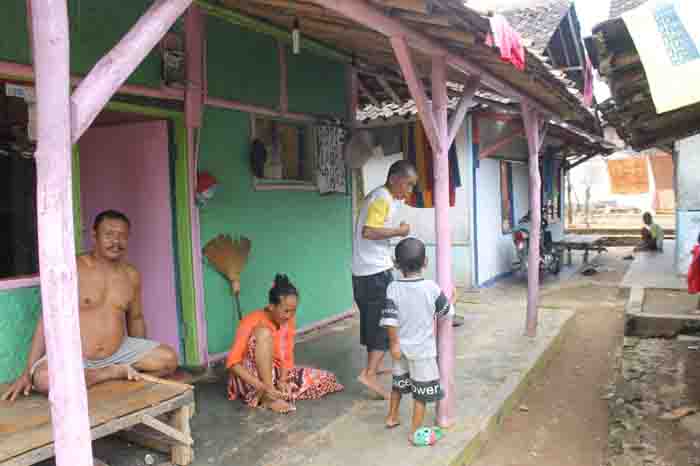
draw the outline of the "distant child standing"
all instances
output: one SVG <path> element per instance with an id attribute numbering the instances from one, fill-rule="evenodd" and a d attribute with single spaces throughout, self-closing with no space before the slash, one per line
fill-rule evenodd
<path id="1" fill-rule="evenodd" d="M 402 279 L 392 282 L 387 289 L 387 298 L 380 325 L 387 327 L 390 344 L 390 350 L 393 360 L 393 379 L 389 413 L 386 419 L 386 426 L 390 429 L 399 425 L 399 408 L 402 395 L 412 393 L 414 402 L 409 441 L 416 446 L 431 446 L 441 438 L 442 433 L 438 427 L 422 427 L 425 415 L 426 403 L 439 401 L 443 397 L 437 360 L 437 350 L 434 320 L 454 316 L 453 306 L 434 281 L 424 279 L 421 274 L 427 263 L 424 243 L 415 238 L 406 238 L 399 242 L 395 250 L 396 265 L 403 275 Z"/>
<path id="2" fill-rule="evenodd" d="M 699 234 L 697 242 L 692 251 L 692 256 L 693 256 L 688 272 L 688 294 L 696 294 L 700 293 L 700 236 Z M 697 310 L 700 311 L 700 299 L 697 306 Z"/>

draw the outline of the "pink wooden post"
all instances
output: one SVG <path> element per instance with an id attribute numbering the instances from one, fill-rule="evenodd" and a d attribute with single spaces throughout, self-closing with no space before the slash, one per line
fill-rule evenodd
<path id="1" fill-rule="evenodd" d="M 87 396 L 84 375 L 78 312 L 79 307 L 72 204 L 70 102 L 69 97 L 69 33 L 66 0 L 32 0 L 33 53 L 35 66 L 38 115 L 37 129 L 38 143 L 36 155 L 37 173 L 37 206 L 41 279 L 42 312 L 47 353 L 49 360 L 50 403 L 56 461 L 59 466 L 93 466 Z"/>
<path id="2" fill-rule="evenodd" d="M 156 0 L 138 21 L 113 49 L 97 63 L 73 93 L 71 113 L 72 119 L 72 139 L 75 143 L 88 128 L 109 100 L 148 54 L 163 37 L 178 18 L 182 15 L 192 2 L 192 0 Z"/>
<path id="3" fill-rule="evenodd" d="M 538 319 L 539 276 L 541 225 L 541 201 L 540 197 L 541 187 L 541 182 L 539 170 L 540 128 L 541 117 L 528 101 L 524 100 L 521 104 L 522 115 L 528 142 L 529 155 L 530 219 L 530 230 L 528 268 L 528 294 L 526 328 L 526 334 L 531 337 L 535 337 L 537 333 Z"/>
<path id="4" fill-rule="evenodd" d="M 198 6 L 192 5 L 187 10 L 185 17 L 185 42 L 186 64 L 186 76 L 187 84 L 185 94 L 185 105 L 186 125 L 191 128 L 197 128 L 201 127 L 202 121 L 202 110 L 204 94 L 203 72 L 204 42 L 204 18 Z"/>
<path id="5" fill-rule="evenodd" d="M 437 244 L 437 269 L 438 281 L 445 294 L 451 297 L 453 289 L 451 257 L 451 246 L 449 212 L 449 149 L 466 114 L 480 81 L 478 76 L 470 78 L 465 86 L 463 97 L 458 109 L 448 124 L 447 111 L 448 104 L 446 70 L 447 66 L 445 54 L 434 54 L 432 58 L 432 104 L 428 101 L 423 87 L 416 72 L 408 45 L 402 36 L 390 37 L 391 43 L 412 97 L 416 103 L 419 117 L 424 127 L 432 149 L 434 158 L 435 196 L 435 221 Z M 455 352 L 452 322 L 447 320 L 438 322 L 438 351 L 442 387 L 445 391 L 445 396 L 438 406 L 437 421 L 440 426 L 447 427 L 453 424 L 454 420 L 455 401 L 454 397 L 455 391 L 454 374 Z"/>
<path id="6" fill-rule="evenodd" d="M 435 222 L 437 245 L 437 274 L 439 285 L 449 298 L 453 292 L 449 208 L 449 156 L 447 106 L 448 102 L 447 92 L 446 65 L 445 56 L 433 56 L 432 61 L 432 108 L 435 118 L 437 134 L 440 141 L 441 152 L 433 151 L 435 211 Z M 455 350 L 453 329 L 451 320 L 443 319 L 438 322 L 438 348 L 441 384 L 446 396 L 439 403 L 437 409 L 437 421 L 440 426 L 447 427 L 453 424 L 455 407 L 455 385 L 454 378 Z"/>
<path id="7" fill-rule="evenodd" d="M 430 103 L 427 98 L 425 91 L 416 71 L 409 48 L 404 37 L 399 36 L 390 38 L 395 55 L 403 74 L 411 95 L 414 100 L 418 111 L 418 115 L 423 125 L 427 137 L 434 154 L 442 153 L 441 142 L 439 137 L 435 119 Z"/>

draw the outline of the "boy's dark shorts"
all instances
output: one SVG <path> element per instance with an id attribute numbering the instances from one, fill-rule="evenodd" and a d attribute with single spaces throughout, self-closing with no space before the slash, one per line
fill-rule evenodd
<path id="1" fill-rule="evenodd" d="M 362 345 L 367 347 L 367 351 L 387 351 L 389 346 L 387 329 L 382 327 L 379 324 L 386 300 L 386 293 L 388 285 L 394 280 L 390 269 L 376 274 L 367 276 L 352 276 L 354 299 L 358 306 L 360 314 L 360 340 Z"/>

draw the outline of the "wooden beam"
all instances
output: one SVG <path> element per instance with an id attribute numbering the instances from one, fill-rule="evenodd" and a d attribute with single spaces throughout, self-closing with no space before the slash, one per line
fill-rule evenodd
<path id="1" fill-rule="evenodd" d="M 187 82 L 185 90 L 185 115 L 188 128 L 197 128 L 201 127 L 202 121 L 204 90 L 204 78 L 203 73 L 204 65 L 204 18 L 196 4 L 189 7 L 185 16 L 185 28 L 186 76 Z"/>
<path id="2" fill-rule="evenodd" d="M 447 27 L 431 26 L 424 26 L 420 29 L 429 35 L 459 43 L 464 46 L 473 45 L 476 41 L 474 34 L 468 32 Z"/>
<path id="3" fill-rule="evenodd" d="M 426 15 L 429 13 L 429 9 L 426 0 L 372 0 L 372 2 L 384 8 L 391 8 L 403 10 Z"/>
<path id="4" fill-rule="evenodd" d="M 190 420 L 193 414 L 194 408 L 194 404 L 186 405 L 178 409 L 173 415 L 171 423 L 173 428 L 178 431 L 189 437 L 191 436 Z M 171 451 L 171 460 L 175 465 L 184 466 L 188 466 L 192 461 L 194 457 L 194 453 L 192 447 L 189 445 L 175 445 Z"/>
<path id="5" fill-rule="evenodd" d="M 41 285 L 41 312 L 48 363 L 52 426 L 57 466 L 92 466 L 93 460 L 79 321 L 78 285 L 73 214 L 70 90 L 69 24 L 66 0 L 31 0 L 34 66 L 36 78 L 37 112 L 37 149 L 36 153 L 38 249 Z"/>
<path id="6" fill-rule="evenodd" d="M 193 0 L 156 0 L 151 6 L 115 47 L 97 63 L 75 90 L 71 99 L 72 133 L 72 140 L 74 144 L 88 128 L 109 100 L 168 31 L 175 22 L 191 4 Z"/>
<path id="7" fill-rule="evenodd" d="M 474 101 L 473 98 L 480 84 L 481 80 L 479 76 L 473 76 L 464 85 L 463 94 L 456 110 L 448 122 L 448 129 L 447 146 L 450 147 L 454 141 L 459 130 L 463 122 L 468 110 L 472 105 Z"/>
<path id="8" fill-rule="evenodd" d="M 346 90 L 347 96 L 346 101 L 348 106 L 346 118 L 351 128 L 356 124 L 356 117 L 358 109 L 358 77 L 357 70 L 352 65 L 346 65 Z"/>
<path id="9" fill-rule="evenodd" d="M 397 10 L 392 12 L 390 16 L 412 23 L 418 23 L 418 25 L 429 24 L 436 25 L 434 26 L 450 27 L 451 24 L 448 16 L 435 14 L 431 15 L 418 14 L 411 12 Z"/>
<path id="10" fill-rule="evenodd" d="M 389 96 L 392 101 L 397 104 L 401 104 L 402 102 L 398 95 L 396 93 L 386 79 L 381 76 L 376 76 L 377 81 L 384 90 Z"/>
<path id="11" fill-rule="evenodd" d="M 287 48 L 285 44 L 279 41 L 278 42 L 278 55 L 280 71 L 280 97 L 279 108 L 281 112 L 288 112 L 288 76 L 287 53 Z"/>
<path id="12" fill-rule="evenodd" d="M 364 85 L 360 79 L 358 77 L 357 82 L 357 84 L 358 90 L 368 98 L 372 104 L 373 105 L 377 107 L 381 107 L 381 104 L 379 102 L 373 95 Z"/>
<path id="13" fill-rule="evenodd" d="M 509 131 L 500 139 L 484 149 L 479 150 L 479 159 L 485 159 L 490 157 L 499 151 L 499 150 L 513 142 L 519 138 L 525 136 L 525 130 L 522 126 L 518 125 L 517 126 L 513 125 L 512 129 Z"/>
<path id="14" fill-rule="evenodd" d="M 193 445 L 194 442 L 191 436 L 188 432 L 182 432 L 155 418 L 149 415 L 144 415 L 142 418 L 142 423 L 151 428 L 184 445 L 189 446 Z"/>
<path id="15" fill-rule="evenodd" d="M 538 318 L 539 285 L 541 224 L 541 181 L 539 169 L 539 159 L 540 137 L 539 133 L 541 117 L 528 101 L 521 102 L 523 120 L 528 141 L 529 157 L 528 167 L 529 173 L 530 219 L 530 229 L 528 267 L 528 293 L 526 327 L 526 336 L 533 337 L 537 336 Z"/>
<path id="16" fill-rule="evenodd" d="M 477 62 L 455 54 L 438 42 L 424 34 L 406 26 L 399 21 L 388 16 L 375 6 L 360 0 L 311 0 L 315 3 L 344 15 L 391 38 L 400 38 L 429 57 L 438 56 L 446 56 L 447 65 L 467 75 L 481 75 L 484 84 L 502 95 L 520 98 L 527 98 L 536 109 L 546 115 L 558 115 L 558 111 L 539 101 L 522 90 L 517 89 L 502 78 L 495 75 Z"/>
<path id="17" fill-rule="evenodd" d="M 442 153 L 442 148 L 434 115 L 422 84 L 419 80 L 408 45 L 403 37 L 396 36 L 390 39 L 391 43 L 412 97 L 415 102 L 418 112 L 421 121 L 432 149 L 434 153 Z"/>

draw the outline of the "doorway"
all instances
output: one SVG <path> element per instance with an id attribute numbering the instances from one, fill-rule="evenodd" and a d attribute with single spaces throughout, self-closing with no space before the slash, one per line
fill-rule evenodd
<path id="1" fill-rule="evenodd" d="M 184 357 L 181 339 L 176 264 L 173 193 L 171 146 L 167 121 L 146 119 L 138 115 L 107 111 L 103 113 L 79 141 L 80 167 L 80 192 L 83 230 L 83 247 L 87 250 L 92 247 L 92 224 L 96 215 L 103 210 L 114 209 L 126 214 L 131 223 L 128 259 L 140 272 L 142 281 L 142 299 L 148 337 L 175 348 L 182 362 Z"/>

